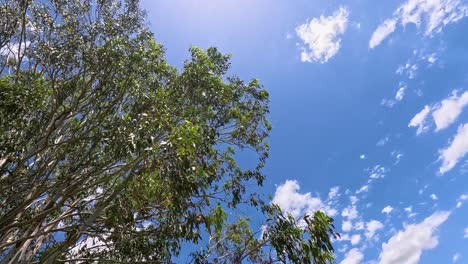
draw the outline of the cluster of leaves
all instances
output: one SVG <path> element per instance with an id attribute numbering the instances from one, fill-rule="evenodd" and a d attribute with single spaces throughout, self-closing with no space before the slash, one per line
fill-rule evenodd
<path id="1" fill-rule="evenodd" d="M 255 79 L 247 83 L 234 76 L 227 76 L 229 57 L 212 48 L 205 50 L 196 47 L 190 48 L 191 56 L 180 71 L 166 62 L 163 49 L 147 29 L 137 0 L 82 0 L 16 1 L 0 0 L 0 183 L 0 263 L 111 262 L 171 262 L 180 252 L 183 243 L 206 244 L 207 248 L 192 255 L 195 262 L 240 263 L 244 261 L 263 262 L 325 263 L 333 259 L 330 237 L 333 233 L 332 219 L 321 213 L 300 221 L 284 215 L 278 207 L 265 203 L 260 196 L 245 188 L 250 184 L 262 185 L 264 177 L 261 171 L 268 156 L 268 145 L 265 140 L 271 128 L 266 117 L 269 110 L 268 94 Z M 225 210 L 234 210 L 241 204 L 252 205 L 270 217 L 262 236 L 256 237 L 252 232 L 248 221 L 241 219 L 230 225 Z M 239 149 L 257 153 L 257 164 L 249 170 L 236 165 L 236 153 Z"/>

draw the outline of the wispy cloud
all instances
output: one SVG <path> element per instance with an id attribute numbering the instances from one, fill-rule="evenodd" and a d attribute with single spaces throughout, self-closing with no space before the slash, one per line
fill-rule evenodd
<path id="1" fill-rule="evenodd" d="M 404 75 L 408 77 L 410 79 L 414 79 L 416 76 L 417 71 L 419 67 L 418 66 L 417 64 L 412 64 L 408 62 L 404 65 L 401 65 L 397 68 L 396 73 L 396 74 L 400 75 Z"/>
<path id="2" fill-rule="evenodd" d="M 408 24 L 414 24 L 419 28 L 424 25 L 424 35 L 430 36 L 434 33 L 440 32 L 444 26 L 458 21 L 468 15 L 468 7 L 463 1 L 457 0 L 409 0 L 396 9 L 391 18 L 387 19 L 379 25 L 372 35 L 369 44 L 369 48 L 374 48 L 379 45 L 391 34 L 395 31 L 398 25 L 405 26 Z"/>
<path id="3" fill-rule="evenodd" d="M 431 109 L 430 108 L 427 104 L 424 108 L 413 117 L 408 125 L 408 127 L 417 127 L 417 131 L 416 134 L 418 135 L 426 131 L 428 128 L 426 125 L 426 118 L 427 118 L 429 114 Z"/>
<path id="4" fill-rule="evenodd" d="M 446 128 L 455 121 L 461 113 L 464 107 L 468 106 L 468 91 L 464 92 L 462 95 L 458 96 L 458 91 L 452 91 L 452 95 L 445 99 L 435 106 L 432 114 L 436 127 L 436 131 L 442 130 L 442 129 Z"/>
<path id="5" fill-rule="evenodd" d="M 468 194 L 462 194 L 457 200 L 456 208 L 460 208 L 463 205 L 464 201 L 468 200 Z"/>
<path id="6" fill-rule="evenodd" d="M 392 33 L 395 31 L 397 23 L 397 19 L 391 18 L 393 19 L 388 19 L 378 26 L 377 28 L 373 33 L 369 42 L 369 48 L 373 48 L 377 46 L 386 38 Z"/>
<path id="7" fill-rule="evenodd" d="M 429 116 L 432 112 L 432 119 L 435 125 L 435 131 L 439 131 L 446 128 L 455 122 L 458 118 L 466 106 L 468 106 L 468 91 L 465 91 L 463 94 L 459 95 L 457 90 L 453 90 L 450 96 L 430 106 L 426 105 L 422 110 L 413 117 L 408 126 L 411 127 L 417 127 L 417 131 L 416 134 L 421 134 L 429 129 L 429 125 L 427 124 Z"/>
<path id="8" fill-rule="evenodd" d="M 439 159 L 442 160 L 442 164 L 439 170 L 440 173 L 443 174 L 449 171 L 454 168 L 457 163 L 468 153 L 468 122 L 459 127 L 457 132 L 453 139 L 449 145 L 449 146 L 444 149 L 439 150 Z"/>
<path id="9" fill-rule="evenodd" d="M 340 48 L 341 42 L 341 35 L 347 30 L 349 12 L 346 8 L 341 7 L 330 16 L 320 16 L 320 18 L 313 18 L 311 21 L 301 25 L 296 28 L 296 33 L 303 43 L 301 57 L 302 62 L 315 62 L 326 63 L 331 58 L 336 55 Z"/>
<path id="10" fill-rule="evenodd" d="M 401 86 L 398 90 L 395 96 L 395 100 L 400 101 L 402 101 L 405 95 L 406 86 Z"/>

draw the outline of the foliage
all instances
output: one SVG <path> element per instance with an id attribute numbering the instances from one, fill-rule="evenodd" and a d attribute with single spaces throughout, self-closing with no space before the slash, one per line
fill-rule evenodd
<path id="1" fill-rule="evenodd" d="M 266 116 L 269 110 L 268 94 L 256 80 L 245 82 L 234 76 L 227 76 L 229 57 L 212 48 L 205 50 L 195 47 L 190 48 L 191 56 L 180 71 L 166 62 L 162 46 L 157 44 L 144 23 L 144 15 L 137 0 L 87 0 L 11 1 L 0 1 L 0 188 L 0 263 L 111 262 L 127 263 L 146 262 L 158 263 L 170 262 L 179 254 L 184 243 L 207 245 L 206 249 L 192 253 L 193 260 L 198 263 L 214 262 L 219 263 L 263 262 L 324 263 L 334 260 L 329 236 L 333 234 L 332 219 L 320 212 L 300 220 L 287 216 L 276 206 L 265 203 L 258 194 L 246 189 L 249 184 L 262 185 L 264 177 L 261 171 L 268 156 L 267 136 L 271 128 Z M 231 224 L 226 213 L 244 205 L 253 206 L 269 217 L 262 236 L 253 234 L 248 220 L 240 218 Z M 248 169 L 236 165 L 236 151 L 254 151 L 258 158 L 256 166 Z"/>

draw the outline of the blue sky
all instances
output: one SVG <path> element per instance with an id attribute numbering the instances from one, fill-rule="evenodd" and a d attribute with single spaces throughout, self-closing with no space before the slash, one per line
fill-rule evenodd
<path id="1" fill-rule="evenodd" d="M 468 158 L 468 51 L 468 1 L 454 0 L 409 0 L 387 1 L 357 0 L 353 1 L 317 0 L 298 1 L 236 0 L 144 0 L 142 5 L 148 12 L 148 19 L 157 40 L 165 45 L 168 60 L 179 67 L 188 56 L 188 46 L 193 45 L 204 47 L 216 46 L 223 52 L 232 54 L 232 72 L 245 79 L 258 78 L 271 95 L 271 119 L 273 130 L 270 140 L 271 156 L 265 170 L 267 177 L 265 191 L 273 196 L 276 203 L 295 215 L 321 209 L 334 216 L 338 230 L 344 238 L 335 242 L 337 263 L 347 264 L 356 263 L 468 263 Z"/>

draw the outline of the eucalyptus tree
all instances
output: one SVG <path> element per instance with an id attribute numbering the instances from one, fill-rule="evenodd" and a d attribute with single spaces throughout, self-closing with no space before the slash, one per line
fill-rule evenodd
<path id="1" fill-rule="evenodd" d="M 246 186 L 262 185 L 265 178 L 261 170 L 268 156 L 267 136 L 271 128 L 267 118 L 269 107 L 268 93 L 255 79 L 248 82 L 227 74 L 230 59 L 213 48 L 205 50 L 195 47 L 190 49 L 191 55 L 180 70 L 168 64 L 162 47 L 148 30 L 138 0 L 0 0 L 0 263 L 92 263 L 97 262 L 138 263 L 169 263 L 184 250 L 197 245 L 197 251 L 181 253 L 197 263 L 289 262 L 300 263 L 325 263 L 334 260 L 330 236 L 335 236 L 331 218 L 320 212 L 295 220 Z M 257 232 L 252 231 L 250 222 L 244 218 L 232 219 L 226 212 L 235 212 L 239 206 L 256 208 L 265 218 L 264 227 Z M 257 157 L 256 165 L 249 168 L 236 164 L 237 152 L 252 151 Z"/>

